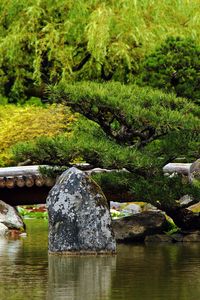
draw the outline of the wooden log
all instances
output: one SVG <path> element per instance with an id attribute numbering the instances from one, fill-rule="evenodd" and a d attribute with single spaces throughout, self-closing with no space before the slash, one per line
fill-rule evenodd
<path id="1" fill-rule="evenodd" d="M 13 177 L 7 177 L 6 179 L 5 186 L 10 189 L 15 187 L 15 178 Z"/>
<path id="2" fill-rule="evenodd" d="M 34 184 L 34 178 L 31 176 L 26 176 L 25 181 L 25 183 L 26 187 L 30 187 L 29 188 L 33 186 Z"/>
<path id="3" fill-rule="evenodd" d="M 189 174 L 189 170 L 191 165 L 191 163 L 169 163 L 163 167 L 163 172 L 165 173 L 169 173 L 169 174 L 173 173 L 184 174 L 182 175 L 187 175 Z"/>
<path id="4" fill-rule="evenodd" d="M 23 176 L 19 176 L 17 177 L 16 178 L 16 185 L 21 188 L 25 186 L 25 180 Z"/>
<path id="5" fill-rule="evenodd" d="M 54 178 L 46 177 L 45 180 L 45 185 L 48 187 L 52 187 L 55 183 L 56 180 Z"/>
<path id="6" fill-rule="evenodd" d="M 5 188 L 6 184 L 6 181 L 4 177 L 0 177 L 0 188 Z"/>
<path id="7" fill-rule="evenodd" d="M 43 176 L 39 175 L 35 177 L 35 185 L 39 187 L 41 187 L 45 184 L 45 180 L 44 180 Z"/>

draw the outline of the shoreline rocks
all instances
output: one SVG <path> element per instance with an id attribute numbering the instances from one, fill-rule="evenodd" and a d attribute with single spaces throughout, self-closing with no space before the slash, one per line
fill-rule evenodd
<path id="1" fill-rule="evenodd" d="M 170 235 L 162 233 L 163 234 L 158 234 L 146 236 L 144 240 L 145 243 L 187 243 L 196 242 L 200 242 L 200 231 L 187 231 L 185 232 L 181 232 Z"/>
<path id="2" fill-rule="evenodd" d="M 20 233 L 23 231 L 25 231 L 25 225 L 21 217 L 15 208 L 0 200 L 0 236 L 8 236 L 13 230 Z"/>
<path id="3" fill-rule="evenodd" d="M 125 207 L 129 207 L 130 203 L 125 203 L 111 202 L 111 211 L 113 214 L 113 226 L 116 234 L 116 238 L 118 242 L 123 243 L 146 242 L 144 243 L 175 243 L 200 242 L 200 213 L 200 202 L 195 203 L 194 199 L 187 195 L 186 195 L 177 202 L 177 210 L 180 216 L 180 224 L 184 226 L 179 228 L 177 226 L 177 232 L 175 223 L 174 225 L 172 219 L 168 217 L 165 213 L 157 209 L 153 206 L 147 203 L 143 203 L 133 202 L 130 204 L 137 204 L 141 209 L 139 213 L 128 211 Z M 130 217 L 135 220 L 139 217 L 141 220 L 146 212 L 157 214 L 162 214 L 167 220 L 168 224 L 164 230 L 156 231 L 156 228 L 149 232 L 147 227 L 145 232 L 144 220 L 138 224 L 136 223 L 131 224 Z"/>
<path id="4" fill-rule="evenodd" d="M 144 241 L 145 237 L 148 235 L 152 235 L 164 232 L 168 228 L 168 224 L 165 215 L 161 212 L 147 211 L 145 212 L 144 212 L 121 218 L 113 220 L 112 222 L 116 240 L 120 242 L 131 242 Z"/>
<path id="5" fill-rule="evenodd" d="M 9 232 L 9 230 L 7 226 L 6 226 L 2 223 L 0 223 L 0 238 L 3 237 L 4 237 L 8 236 Z"/>

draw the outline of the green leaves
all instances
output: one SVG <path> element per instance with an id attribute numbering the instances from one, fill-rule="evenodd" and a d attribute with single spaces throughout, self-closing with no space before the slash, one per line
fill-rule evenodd
<path id="1" fill-rule="evenodd" d="M 169 92 L 173 91 L 179 96 L 185 97 L 191 99 L 196 103 L 200 103 L 200 84 L 199 80 L 200 76 L 200 48 L 194 40 L 190 38 L 180 38 L 168 37 L 165 42 L 150 55 L 145 58 L 143 65 L 143 70 L 141 74 L 142 82 L 143 84 L 152 86 L 157 87 Z"/>
<path id="2" fill-rule="evenodd" d="M 110 37 L 109 29 L 110 25 L 110 18 L 112 14 L 112 12 L 111 8 L 105 6 L 104 2 L 103 4 L 93 11 L 90 17 L 89 22 L 86 27 L 85 29 L 88 42 L 87 46 L 88 50 L 99 64 L 102 64 L 106 55 L 107 55 L 107 49 Z M 97 38 L 98 35 L 98 40 Z"/>
<path id="3" fill-rule="evenodd" d="M 17 162 L 28 159 L 33 163 L 63 166 L 70 166 L 75 162 L 84 161 L 96 167 L 111 169 L 121 169 L 125 168 L 130 171 L 112 175 L 103 175 L 98 178 L 100 184 L 107 189 L 114 190 L 118 188 L 122 191 L 130 191 L 135 200 L 150 202 L 156 204 L 158 200 L 169 205 L 187 192 L 197 195 L 197 188 L 189 185 L 184 185 L 179 177 L 168 178 L 163 175 L 162 168 L 168 161 L 172 161 L 178 157 L 183 157 L 187 160 L 193 160 L 200 155 L 199 137 L 200 127 L 200 107 L 184 98 L 178 98 L 173 94 L 167 94 L 151 88 L 141 88 L 135 85 L 124 85 L 117 82 L 102 84 L 91 82 L 81 82 L 74 84 L 63 83 L 56 86 L 50 86 L 48 91 L 53 102 L 60 102 L 71 107 L 74 111 L 82 114 L 72 126 L 72 134 L 61 134 L 55 137 L 41 137 L 32 142 L 16 145 L 13 149 Z"/>
<path id="4" fill-rule="evenodd" d="M 42 1 L 25 0 L 17 1 L 11 1 L 1 0 L 0 7 L 0 78 L 1 94 L 13 102 L 17 102 L 19 97 L 24 101 L 30 96 L 36 96 L 36 86 L 43 89 L 45 84 L 54 84 L 63 81 L 95 80 L 102 81 L 114 80 L 128 83 L 136 81 L 138 75 L 142 70 L 141 63 L 145 55 L 150 53 L 169 35 L 193 36 L 199 43 L 199 2 L 195 0 L 190 1 L 190 6 L 186 0 L 180 6 L 180 1 L 176 0 L 164 1 L 159 3 L 146 1 L 119 0 L 111 1 L 90 0 L 68 1 L 61 0 L 57 1 L 46 0 Z M 170 84 L 171 74 L 177 71 L 177 65 L 173 66 L 172 50 L 164 57 L 158 52 L 158 63 L 152 55 L 148 59 L 148 67 L 153 68 L 157 65 L 162 76 L 152 75 L 152 81 L 157 82 L 157 86 L 167 89 L 174 86 Z M 198 89 L 198 81 L 194 81 L 195 73 L 197 69 L 193 66 L 199 66 L 199 59 L 194 54 L 196 49 L 191 44 L 188 52 L 184 55 L 185 65 L 188 71 L 186 78 L 196 86 L 184 94 L 182 90 L 186 91 L 185 70 L 177 75 L 182 85 L 175 89 L 178 95 L 183 95 L 189 97 L 195 97 Z M 175 47 L 171 43 L 162 50 L 166 52 L 170 46 L 176 52 L 184 48 L 183 44 Z M 144 82 L 148 81 L 149 76 L 148 71 L 144 74 Z M 170 76 L 165 73 L 165 69 L 170 72 Z M 172 63 L 167 65 L 168 59 Z M 41 92 L 40 97 L 45 97 Z"/>
<path id="5" fill-rule="evenodd" d="M 115 82 L 104 84 L 100 84 L 92 82 L 79 82 L 81 83 L 71 84 L 66 83 L 50 88 L 49 93 L 53 101 L 61 102 L 72 107 L 73 110 L 79 112 L 100 125 L 105 132 L 112 138 L 119 143 L 126 143 L 137 146 L 138 142 L 146 141 L 150 142 L 159 136 L 165 135 L 172 130 L 197 130 L 200 126 L 200 111 L 198 106 L 187 100 L 182 98 L 177 98 L 172 94 L 166 94 L 150 88 L 140 88 L 135 85 L 125 85 Z"/>

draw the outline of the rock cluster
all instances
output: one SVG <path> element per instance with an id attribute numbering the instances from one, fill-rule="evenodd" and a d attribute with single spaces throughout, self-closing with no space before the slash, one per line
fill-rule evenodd
<path id="1" fill-rule="evenodd" d="M 144 212 L 121 218 L 114 220 L 113 221 L 113 227 L 115 235 L 117 241 L 126 242 L 143 241 L 147 235 L 151 235 L 164 232 L 168 228 L 168 224 L 165 215 L 161 212 L 145 211 L 147 212 Z"/>
<path id="2" fill-rule="evenodd" d="M 192 197 L 186 195 L 177 202 L 177 206 L 174 212 L 176 215 L 176 219 L 178 222 L 179 228 L 174 226 L 172 231 L 172 221 L 165 213 L 146 203 L 131 203 L 131 207 L 135 207 L 134 204 L 139 207 L 134 210 L 129 210 L 130 204 L 126 203 L 111 202 L 111 210 L 114 216 L 113 227 L 117 241 L 122 242 L 134 242 L 143 241 L 147 243 L 160 242 L 199 242 L 200 240 L 200 202 L 196 203 Z M 170 234 L 166 233 L 170 231 Z"/>

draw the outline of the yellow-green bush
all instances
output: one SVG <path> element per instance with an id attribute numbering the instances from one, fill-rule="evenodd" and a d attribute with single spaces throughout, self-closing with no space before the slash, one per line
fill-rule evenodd
<path id="1" fill-rule="evenodd" d="M 46 107 L 28 106 L 24 106 L 7 105 L 3 106 L 0 106 L 0 128 L 1 126 L 0 135 L 0 166 L 12 165 L 12 155 L 9 150 L 11 146 L 12 146 L 18 142 L 32 140 L 40 136 L 53 136 L 58 134 L 64 131 L 71 131 L 71 126 L 76 117 L 71 113 L 69 109 L 61 105 L 50 105 Z"/>

